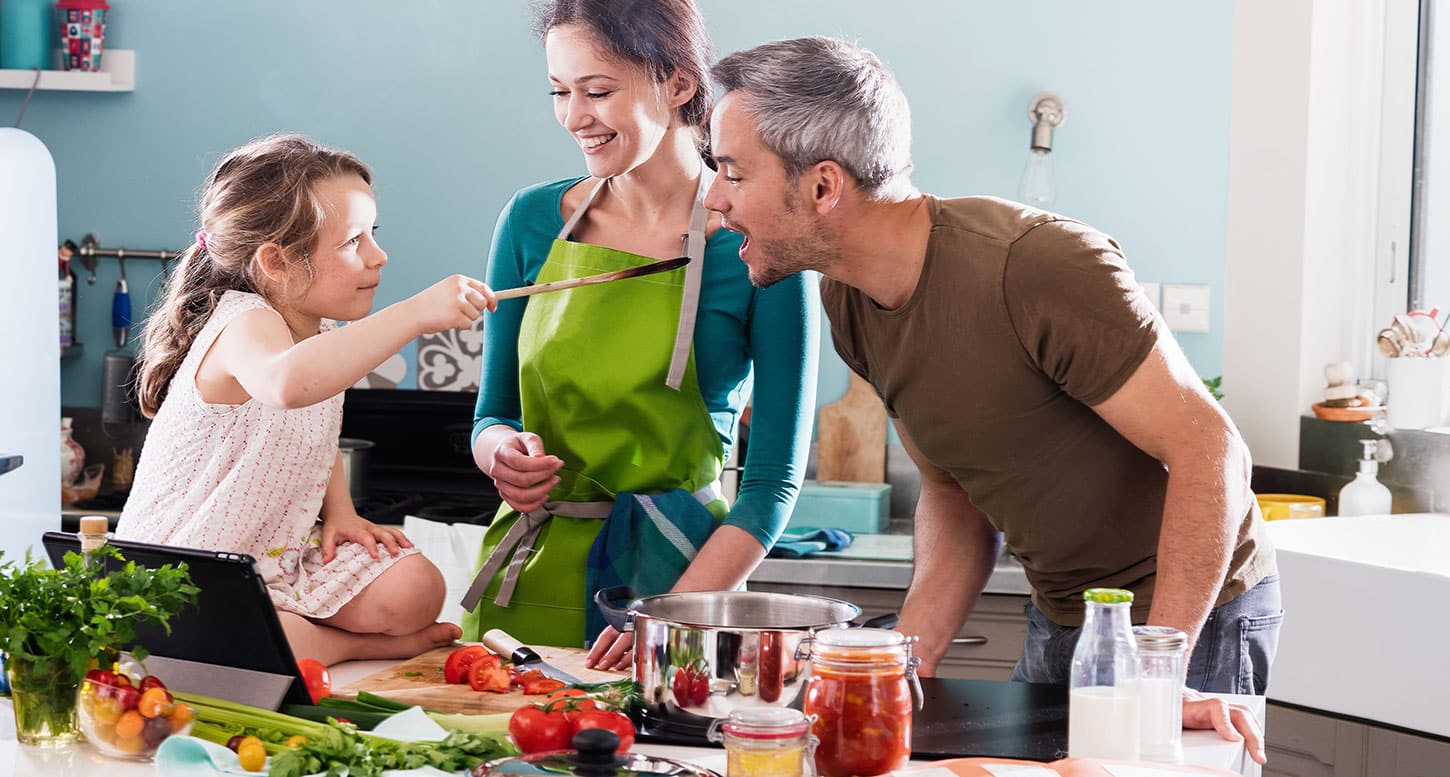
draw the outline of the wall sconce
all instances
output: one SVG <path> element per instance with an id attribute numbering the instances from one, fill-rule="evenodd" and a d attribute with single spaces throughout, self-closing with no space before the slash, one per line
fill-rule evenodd
<path id="1" fill-rule="evenodd" d="M 1042 92 L 1033 97 L 1030 105 L 1028 115 L 1032 123 L 1031 142 L 1027 164 L 1021 183 L 1020 200 L 1035 207 L 1044 208 L 1052 202 L 1055 196 L 1055 187 L 1050 155 L 1052 148 L 1052 138 L 1054 129 L 1061 125 L 1065 118 L 1065 107 L 1060 97 L 1050 92 Z"/>

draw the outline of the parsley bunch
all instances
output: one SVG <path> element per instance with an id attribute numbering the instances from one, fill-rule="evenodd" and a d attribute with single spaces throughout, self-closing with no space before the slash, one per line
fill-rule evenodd
<path id="1" fill-rule="evenodd" d="M 79 553 L 67 553 L 62 568 L 54 569 L 28 556 L 24 565 L 8 561 L 0 565 L 0 649 L 8 654 L 8 668 L 14 673 L 13 694 L 32 692 L 37 713 L 68 714 L 74 707 L 75 690 L 93 658 L 103 658 L 125 649 L 142 658 L 147 654 L 143 646 L 134 645 L 138 623 L 159 623 L 169 630 L 168 620 L 186 604 L 195 602 L 199 589 L 192 584 L 185 564 L 150 569 L 127 561 L 107 573 L 104 562 L 109 556 L 124 561 L 115 547 L 103 545 L 88 562 Z"/>

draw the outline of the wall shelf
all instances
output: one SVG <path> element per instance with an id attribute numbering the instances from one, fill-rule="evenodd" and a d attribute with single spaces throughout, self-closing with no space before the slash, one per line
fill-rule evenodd
<path id="1" fill-rule="evenodd" d="M 55 70 L 42 70 L 36 90 L 108 92 L 132 92 L 135 87 L 135 50 L 105 49 L 101 57 L 102 67 L 99 72 L 90 72 Z M 29 90 L 35 82 L 35 71 L 24 69 L 0 69 L 0 89 L 16 89 Z"/>

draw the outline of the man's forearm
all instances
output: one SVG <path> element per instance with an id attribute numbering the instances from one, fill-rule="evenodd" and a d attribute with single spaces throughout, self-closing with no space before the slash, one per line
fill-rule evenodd
<path id="1" fill-rule="evenodd" d="M 1184 468 L 1178 476 L 1170 466 L 1157 559 L 1157 571 L 1149 623 L 1182 629 L 1188 636 L 1191 650 L 1222 586 L 1235 544 L 1237 527 L 1248 508 L 1245 466 L 1234 448 L 1221 467 L 1216 466 L 1207 471 Z"/>
<path id="2" fill-rule="evenodd" d="M 997 534 L 982 512 L 972 505 L 965 492 L 951 488 L 930 488 L 925 482 L 914 518 L 914 567 L 913 578 L 901 614 L 900 630 L 921 639 L 914 652 L 922 659 L 920 674 L 934 677 L 937 665 L 946 652 L 991 574 L 1000 547 Z"/>

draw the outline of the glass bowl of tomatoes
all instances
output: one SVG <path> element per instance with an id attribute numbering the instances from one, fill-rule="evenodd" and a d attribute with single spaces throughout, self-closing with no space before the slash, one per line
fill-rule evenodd
<path id="1" fill-rule="evenodd" d="M 124 672 L 97 669 L 87 672 L 78 691 L 77 713 L 82 733 L 87 741 L 105 756 L 144 761 L 152 759 L 161 742 L 174 735 L 187 735 L 192 728 L 194 712 L 190 706 L 175 699 L 162 681 L 152 674 L 136 678 Z"/>

